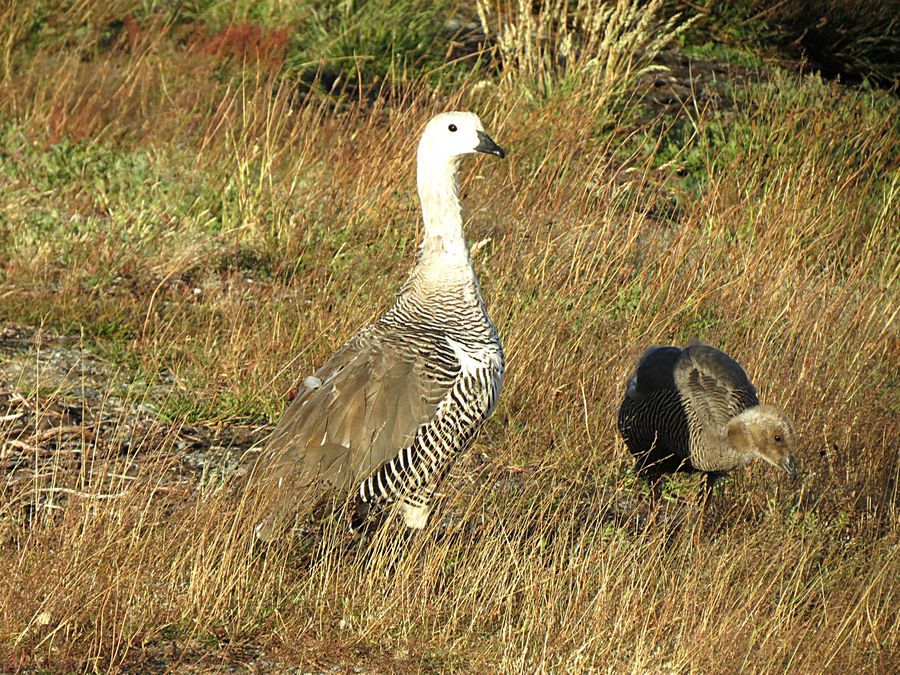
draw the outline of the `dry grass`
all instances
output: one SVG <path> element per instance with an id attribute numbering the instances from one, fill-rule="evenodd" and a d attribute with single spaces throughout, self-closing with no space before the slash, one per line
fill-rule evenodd
<path id="1" fill-rule="evenodd" d="M 580 97 L 593 100 L 596 110 L 601 110 L 615 97 L 629 90 L 638 76 L 653 69 L 651 62 L 658 53 L 687 29 L 694 19 L 683 21 L 679 13 L 668 13 L 663 0 L 618 0 L 611 2 L 596 0 L 552 0 L 538 4 L 517 0 L 514 6 L 478 0 L 477 8 L 484 35 L 494 38 L 507 83 L 525 84 L 543 93 L 578 91 Z"/>
<path id="2" fill-rule="evenodd" d="M 898 397 L 898 137 L 896 100 L 778 71 L 736 93 L 740 105 L 726 115 L 687 104 L 677 119 L 655 119 L 635 100 L 612 96 L 600 107 L 594 90 L 531 98 L 532 74 L 448 90 L 414 79 L 368 104 L 298 95 L 273 62 L 242 51 L 192 49 L 190 25 L 175 19 L 148 20 L 102 46 L 97 16 L 71 39 L 28 44 L 27 21 L 3 22 L 4 68 L 0 92 L 0 321 L 73 334 L 120 374 L 98 380 L 79 365 L 65 383 L 6 376 L 0 388 L 21 393 L 33 408 L 22 427 L 24 403 L 0 408 L 0 438 L 8 473 L 0 500 L 0 669 L 98 670 L 270 668 L 291 663 L 314 669 L 509 671 L 892 672 L 900 665 Z M 486 301 L 507 347 L 509 368 L 501 405 L 446 484 L 437 516 L 411 543 L 393 525 L 354 543 L 335 519 L 268 548 L 255 545 L 237 477 L 175 473 L 185 427 L 222 428 L 279 414 L 287 391 L 358 328 L 387 307 L 412 259 L 419 231 L 412 165 L 419 128 L 437 110 L 473 108 L 510 155 L 505 163 L 477 159 L 464 166 L 464 203 Z M 759 465 L 735 477 L 704 524 L 698 520 L 689 483 L 674 483 L 664 512 L 650 518 L 613 422 L 626 374 L 646 344 L 683 343 L 693 335 L 720 346 L 743 362 L 765 401 L 785 407 L 798 425 L 803 481 L 797 486 Z M 85 409 L 74 441 L 46 431 L 39 403 L 57 400 Z M 21 2 L 15 12 L 48 10 L 50 25 L 66 24 L 53 3 Z M 134 411 L 155 420 L 155 432 L 135 436 Z M 135 8 L 124 1 L 108 10 L 113 18 Z M 27 359 L 49 370 L 35 345 Z M 685 141 L 671 141 L 673 128 L 687 129 Z"/>

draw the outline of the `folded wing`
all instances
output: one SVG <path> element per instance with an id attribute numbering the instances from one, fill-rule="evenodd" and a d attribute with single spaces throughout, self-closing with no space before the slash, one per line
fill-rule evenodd
<path id="1" fill-rule="evenodd" d="M 273 497 L 269 513 L 257 532 L 263 540 L 273 537 L 282 519 L 302 497 L 332 487 L 347 493 L 415 439 L 417 429 L 432 419 L 442 398 L 447 395 L 455 378 L 454 373 L 444 371 L 444 379 L 440 381 L 418 352 L 394 340 L 372 339 L 363 334 L 348 343 L 311 378 L 307 378 L 304 389 L 283 416 L 257 463 L 254 473 L 259 483 Z"/>
<path id="2" fill-rule="evenodd" d="M 745 409 L 759 403 L 755 388 L 740 365 L 734 360 L 722 352 L 708 345 L 698 342 L 693 342 L 683 352 L 675 368 L 675 380 L 683 396 L 704 426 L 713 429 L 721 429 L 731 418 Z"/>

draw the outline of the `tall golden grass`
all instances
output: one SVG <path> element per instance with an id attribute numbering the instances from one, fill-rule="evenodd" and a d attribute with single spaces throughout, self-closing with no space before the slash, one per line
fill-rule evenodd
<path id="1" fill-rule="evenodd" d="M 9 474 L 0 498 L 0 670 L 98 671 L 240 667 L 407 671 L 892 672 L 900 665 L 897 419 L 898 149 L 895 100 L 780 71 L 742 90 L 742 104 L 728 117 L 686 105 L 695 136 L 663 164 L 664 126 L 612 93 L 599 108 L 596 89 L 573 87 L 559 97 L 535 88 L 531 72 L 493 84 L 470 80 L 451 92 L 414 79 L 387 105 L 299 95 L 268 62 L 192 49 L 183 23 L 150 23 L 102 50 L 93 27 L 34 49 L 17 64 L 25 20 L 3 21 L 4 69 L 0 92 L 6 184 L 1 190 L 0 319 L 76 333 L 126 374 L 90 400 L 78 453 L 53 455 L 50 441 L 14 438 L 0 426 L 4 460 L 28 445 L 34 471 Z M 388 305 L 412 259 L 420 229 L 412 163 L 419 130 L 433 113 L 451 108 L 475 109 L 509 156 L 505 163 L 474 160 L 462 169 L 467 228 L 487 303 L 506 345 L 510 366 L 497 412 L 446 482 L 430 526 L 409 541 L 394 523 L 357 542 L 335 517 L 266 548 L 252 540 L 253 517 L 236 478 L 178 474 L 184 425 L 214 428 L 281 412 L 287 390 Z M 714 343 L 744 363 L 765 401 L 785 407 L 797 424 L 803 479 L 798 485 L 757 465 L 737 475 L 702 522 L 688 485 L 676 482 L 661 513 L 650 513 L 615 428 L 615 414 L 631 364 L 647 344 L 683 343 L 693 335 Z M 135 410 L 159 410 L 160 432 L 123 448 Z M 52 14 L 51 21 L 101 27 L 104 20 Z M 6 19 L 45 6 L 22 1 L 6 11 Z M 702 166 L 693 189 L 677 177 L 694 165 Z M 21 393 L 46 400 L 63 394 L 37 387 Z M 94 12 L 91 2 L 62 11 Z"/>

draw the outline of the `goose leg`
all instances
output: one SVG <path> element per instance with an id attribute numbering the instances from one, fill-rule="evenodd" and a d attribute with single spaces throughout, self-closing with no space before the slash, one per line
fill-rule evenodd
<path id="1" fill-rule="evenodd" d="M 660 509 L 664 503 L 663 500 L 663 478 L 661 474 L 655 473 L 641 472 L 646 480 L 648 488 L 648 495 L 641 500 L 646 502 L 646 512 L 644 518 L 645 526 L 649 526 L 657 521 Z"/>
<path id="2" fill-rule="evenodd" d="M 704 482 L 700 489 L 698 521 L 695 530 L 695 544 L 699 544 L 699 538 L 704 533 L 706 528 L 705 519 L 707 512 L 714 504 L 714 491 L 718 485 L 726 475 L 724 472 L 706 472 Z"/>
<path id="3" fill-rule="evenodd" d="M 717 485 L 725 478 L 726 474 L 723 472 L 712 471 L 705 474 L 705 481 L 703 486 L 701 489 L 701 501 L 705 507 L 710 501 Z"/>
<path id="4" fill-rule="evenodd" d="M 648 484 L 650 492 L 650 499 L 654 505 L 658 505 L 661 501 L 663 497 L 663 481 L 661 475 L 654 475 L 648 479 Z"/>
<path id="5" fill-rule="evenodd" d="M 401 515 L 407 528 L 417 531 L 423 529 L 427 523 L 431 508 L 429 497 L 428 501 L 423 504 L 410 503 L 405 500 L 401 503 L 400 508 Z"/>

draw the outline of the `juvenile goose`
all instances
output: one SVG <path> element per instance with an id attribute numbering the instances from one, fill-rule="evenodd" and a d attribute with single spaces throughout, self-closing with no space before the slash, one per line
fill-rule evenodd
<path id="1" fill-rule="evenodd" d="M 497 331 L 487 313 L 464 236 L 457 181 L 459 163 L 466 154 L 483 153 L 504 157 L 506 153 L 485 132 L 479 118 L 472 113 L 453 112 L 437 115 L 426 125 L 417 150 L 417 180 L 424 221 L 424 236 L 414 268 L 399 292 L 395 303 L 378 321 L 357 333 L 313 375 L 305 379 L 303 387 L 276 427 L 250 478 L 274 494 L 267 514 L 255 529 L 261 540 L 272 540 L 293 512 L 302 493 L 320 495 L 330 491 L 346 497 L 355 492 L 355 523 L 364 519 L 372 507 L 396 503 L 408 528 L 424 528 L 437 484 L 494 409 L 504 380 L 504 355 Z"/>
<path id="2" fill-rule="evenodd" d="M 721 351 L 700 342 L 693 342 L 685 349 L 669 346 L 648 348 L 641 357 L 628 383 L 618 417 L 618 429 L 630 451 L 637 459 L 636 470 L 649 481 L 654 495 L 659 496 L 662 474 L 678 472 L 701 472 L 706 474 L 707 492 L 727 473 L 759 458 L 786 471 L 796 480 L 797 474 L 792 453 L 796 447 L 796 437 L 793 425 L 785 413 L 774 407 L 760 404 L 754 387 L 739 364 Z"/>

